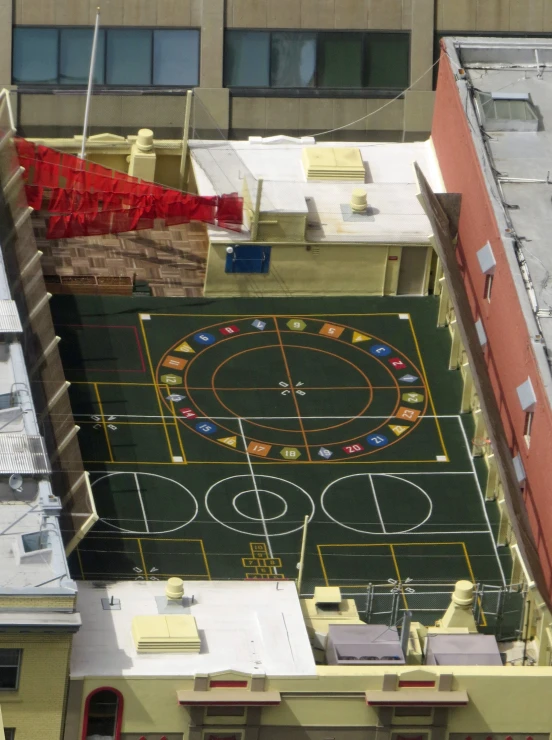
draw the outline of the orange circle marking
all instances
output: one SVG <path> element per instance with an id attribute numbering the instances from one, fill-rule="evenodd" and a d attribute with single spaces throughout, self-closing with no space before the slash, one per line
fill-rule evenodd
<path id="1" fill-rule="evenodd" d="M 400 404 L 400 394 L 401 388 L 390 370 L 384 362 L 370 353 L 358 344 L 354 345 L 338 338 L 328 337 L 329 341 L 335 341 L 361 351 L 371 359 L 379 363 L 391 376 L 393 380 L 395 388 L 399 393 L 399 397 L 392 414 L 376 427 L 366 432 L 362 436 L 373 433 L 393 420 L 395 414 Z M 411 360 L 407 361 L 419 375 L 422 380 L 422 386 L 426 391 L 424 408 L 415 423 L 403 434 L 395 440 L 381 448 L 377 448 L 352 457 L 343 458 L 347 461 L 352 461 L 359 458 L 374 454 L 382 449 L 386 449 L 406 438 L 420 423 L 427 409 L 428 403 L 428 399 L 427 386 L 425 381 L 425 377 Z M 163 354 L 157 365 L 155 375 L 157 379 L 163 360 L 168 353 L 174 350 L 174 348 L 199 331 L 205 331 L 228 323 L 228 320 L 212 324 L 199 330 L 193 330 L 173 344 L 168 351 Z M 189 388 L 187 383 L 188 373 L 193 362 L 204 353 L 200 352 L 194 355 L 188 363 L 184 372 L 184 387 L 189 395 Z M 393 345 L 388 342 L 370 333 L 371 338 L 375 341 L 386 345 L 408 360 L 405 354 Z M 222 343 L 239 336 L 243 336 L 257 333 L 255 332 L 247 332 L 228 336 L 205 348 L 205 349 Z M 329 446 L 344 444 L 359 439 L 359 435 L 350 439 L 337 442 L 323 443 Z M 159 394 L 164 405 L 173 413 L 169 404 L 159 391 L 159 386 L 164 385 L 159 383 L 156 389 Z M 276 321 L 279 318 L 289 318 L 289 315 L 274 315 L 270 316 L 264 316 L 261 318 L 271 318 Z M 235 430 L 232 430 L 217 421 L 215 425 L 235 435 Z M 332 354 L 336 357 L 347 362 L 361 372 L 357 366 L 344 358 L 329 352 L 326 354 Z M 307 320 L 324 324 L 325 320 L 309 316 Z M 318 332 L 310 332 L 302 330 L 301 335 L 321 336 Z M 215 439 L 209 438 L 210 442 L 214 442 L 227 450 L 227 446 Z M 247 317 L 241 316 L 237 321 L 247 321 L 258 317 L 251 316 Z M 196 405 L 199 412 L 207 419 L 212 419 L 200 407 Z M 186 428 L 205 439 L 205 436 L 201 434 L 191 427 L 186 425 Z M 349 329 L 353 331 L 352 327 L 334 321 L 333 324 Z M 264 440 L 259 440 L 247 434 L 248 438 L 261 444 L 265 444 Z M 282 333 L 295 334 L 291 330 L 283 329 L 278 329 Z M 263 335 L 275 333 L 277 330 L 262 331 Z M 280 458 L 268 457 L 264 459 L 281 462 Z M 304 448 L 306 444 L 295 444 L 296 447 Z M 235 450 L 242 454 L 246 454 L 245 450 Z M 178 417 L 174 417 L 183 423 L 185 420 Z M 295 432 L 288 430 L 293 434 L 300 433 L 299 431 Z M 268 346 L 274 345 L 264 345 L 258 349 Z M 371 383 L 369 388 L 373 389 Z M 288 345 L 291 346 L 301 346 L 299 345 Z M 278 428 L 277 431 L 284 431 Z M 318 351 L 325 352 L 323 349 Z M 339 461 L 343 461 L 340 457 Z M 220 399 L 217 398 L 220 404 Z"/>

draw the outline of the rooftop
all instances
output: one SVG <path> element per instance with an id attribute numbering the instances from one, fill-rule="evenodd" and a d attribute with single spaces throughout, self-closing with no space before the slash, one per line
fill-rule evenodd
<path id="1" fill-rule="evenodd" d="M 489 186 L 493 193 L 493 205 L 499 226 L 503 232 L 506 250 L 522 306 L 532 335 L 542 334 L 546 345 L 546 356 L 537 354 L 544 383 L 552 397 L 549 361 L 552 356 L 552 257 L 549 240 L 552 223 L 552 181 L 550 177 L 552 154 L 552 39 L 455 38 L 446 39 L 447 52 L 455 72 L 460 66 L 466 71 L 466 77 L 456 77 L 462 100 L 467 96 L 466 81 L 475 89 L 478 102 L 473 106 L 467 102 L 466 111 L 480 157 L 489 157 L 492 169 L 484 166 Z M 511 228 L 511 237 L 504 231 Z"/>
<path id="2" fill-rule="evenodd" d="M 413 167 L 416 160 L 436 192 L 443 192 L 444 188 L 431 142 L 405 143 L 363 143 L 337 142 L 317 143 L 311 138 L 272 137 L 267 139 L 252 137 L 247 141 L 190 141 L 193 166 L 199 193 L 205 195 L 233 192 L 244 193 L 244 182 L 254 201 L 258 179 L 263 179 L 261 213 L 301 214 L 307 217 L 306 239 L 313 242 L 342 242 L 428 244 L 429 223 L 416 197 L 418 189 Z M 365 170 L 364 183 L 352 178 L 349 182 L 338 179 L 331 181 L 307 181 L 302 156 L 303 150 L 314 146 L 318 148 L 358 148 Z M 366 189 L 369 207 L 366 215 L 351 214 L 349 205 L 353 188 Z M 228 234 L 214 228 L 208 230 L 211 241 L 228 241 Z M 249 240 L 249 233 L 241 235 L 243 241 Z"/>
<path id="3" fill-rule="evenodd" d="M 229 670 L 274 676 L 311 676 L 317 674 L 294 582 L 184 581 L 184 606 L 167 607 L 166 582 L 143 582 L 121 581 L 101 585 L 88 582 L 79 583 L 78 606 L 84 624 L 74 638 L 71 662 L 71 677 L 94 676 L 193 676 L 200 673 L 207 674 Z M 137 653 L 132 634 L 132 620 L 136 616 L 168 613 L 191 614 L 195 618 L 201 641 L 201 652 L 188 654 L 176 653 Z M 116 608 L 110 608 L 109 603 L 113 596 Z"/>

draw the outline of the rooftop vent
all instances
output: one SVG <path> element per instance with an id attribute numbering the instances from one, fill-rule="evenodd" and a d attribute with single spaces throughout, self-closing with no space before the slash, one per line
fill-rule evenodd
<path id="1" fill-rule="evenodd" d="M 136 648 L 139 653 L 200 653 L 200 638 L 194 617 L 190 615 L 163 615 L 147 616 L 141 615 L 133 618 L 132 625 L 132 634 Z"/>
<path id="2" fill-rule="evenodd" d="M 337 587 L 315 587 L 313 600 L 317 609 L 324 611 L 339 611 L 342 598 L 340 589 Z"/>
<path id="3" fill-rule="evenodd" d="M 328 147 L 317 146 L 302 148 L 302 160 L 306 175 L 308 181 L 352 181 L 365 182 L 365 168 L 359 149 L 355 147 Z"/>
<path id="4" fill-rule="evenodd" d="M 332 665 L 400 665 L 405 664 L 405 656 L 402 648 L 397 629 L 383 625 L 366 624 L 358 625 L 330 624 L 329 628 L 326 654 L 327 664 Z"/>
<path id="5" fill-rule="evenodd" d="M 529 93 L 515 93 L 511 92 L 503 93 L 475 92 L 475 98 L 479 115 L 484 128 L 489 131 L 536 132 L 538 128 L 538 118 L 531 100 Z"/>

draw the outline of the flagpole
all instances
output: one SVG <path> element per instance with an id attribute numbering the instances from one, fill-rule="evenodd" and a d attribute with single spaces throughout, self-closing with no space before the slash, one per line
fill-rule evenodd
<path id="1" fill-rule="evenodd" d="M 80 158 L 84 160 L 85 156 L 85 152 L 88 130 L 90 106 L 92 92 L 94 72 L 96 56 L 98 33 L 99 29 L 100 9 L 98 6 L 97 11 L 92 47 L 89 74 L 88 85 L 85 108 L 82 143 L 80 155 Z"/>

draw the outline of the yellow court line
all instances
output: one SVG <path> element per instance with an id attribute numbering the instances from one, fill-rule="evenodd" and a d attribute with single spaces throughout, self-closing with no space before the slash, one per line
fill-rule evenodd
<path id="1" fill-rule="evenodd" d="M 168 430 L 163 409 L 161 402 L 159 393 L 157 387 L 156 392 L 156 396 L 159 410 L 162 417 L 163 421 L 169 454 L 170 461 L 172 461 L 173 453 Z M 139 314 L 138 318 L 140 322 L 141 330 L 144 343 L 152 380 L 155 382 L 155 375 L 148 343 L 143 322 Z"/>
<path id="2" fill-rule="evenodd" d="M 182 463 L 178 464 L 187 464 L 187 460 L 181 436 L 180 431 L 180 424 L 177 416 L 175 410 L 174 403 L 175 402 L 171 401 L 172 416 L 174 421 L 174 425 L 176 428 L 177 437 L 182 457 Z M 169 385 L 163 385 L 169 395 L 170 394 Z"/>
<path id="3" fill-rule="evenodd" d="M 476 584 L 475 576 L 471 565 L 471 561 L 469 556 L 465 542 L 461 542 L 465 557 L 472 582 L 472 583 Z M 482 598 L 478 597 L 478 602 L 480 610 L 482 621 L 482 626 L 487 627 L 487 622 L 485 612 L 483 611 L 481 599 Z"/>
<path id="4" fill-rule="evenodd" d="M 410 542 L 404 543 L 394 542 L 391 544 L 395 547 L 405 547 L 433 545 L 441 546 L 444 545 L 463 545 L 464 543 L 460 541 L 449 541 L 429 542 L 425 541 L 423 542 Z M 334 544 L 328 544 L 320 545 L 317 547 L 383 547 L 390 543 L 338 543 Z"/>
<path id="5" fill-rule="evenodd" d="M 324 562 L 323 556 L 321 550 L 322 545 L 317 545 L 317 549 L 321 566 L 322 571 L 326 586 L 330 586 L 329 582 Z"/>
<path id="6" fill-rule="evenodd" d="M 132 386 L 157 386 L 157 383 L 139 383 L 135 382 L 97 381 L 71 381 L 71 385 L 81 384 L 104 385 L 109 385 Z"/>
<path id="7" fill-rule="evenodd" d="M 130 422 L 120 421 L 116 419 L 116 425 L 140 426 L 144 425 L 147 426 L 152 426 L 163 425 L 163 422 Z M 98 422 L 93 420 L 87 421 L 79 420 L 79 426 L 83 424 L 97 424 Z"/>
<path id="8" fill-rule="evenodd" d="M 108 449 L 109 450 L 110 460 L 111 463 L 115 462 L 114 459 L 109 437 L 108 431 L 100 395 L 99 390 L 96 383 L 94 383 L 94 388 L 98 403 L 102 421 L 102 424 Z"/>
<path id="9" fill-rule="evenodd" d="M 212 579 L 208 563 L 207 556 L 205 549 L 204 544 L 202 539 L 199 540 L 206 569 L 207 577 L 208 575 L 208 580 L 212 580 Z"/>
<path id="10" fill-rule="evenodd" d="M 77 547 L 76 550 L 79 567 L 81 572 L 81 576 L 82 580 L 86 581 L 86 578 L 83 567 L 82 559 L 79 547 Z"/>
<path id="11" fill-rule="evenodd" d="M 442 450 L 448 461 L 449 457 L 445 444 L 442 432 L 432 396 L 428 379 L 419 345 L 411 316 L 409 314 L 409 322 L 414 342 L 418 356 L 422 373 L 426 384 L 430 405 L 434 415 L 438 433 L 442 447 Z"/>
<path id="12" fill-rule="evenodd" d="M 146 564 L 144 556 L 140 538 L 136 538 L 137 543 L 141 560 L 144 574 L 145 578 L 145 580 L 148 580 L 148 576 Z"/>
<path id="13" fill-rule="evenodd" d="M 393 544 L 389 544 L 389 546 L 397 575 L 399 583 L 402 583 L 402 580 L 394 548 Z M 408 611 L 408 603 L 403 589 L 401 587 L 401 593 L 404 605 Z"/>

